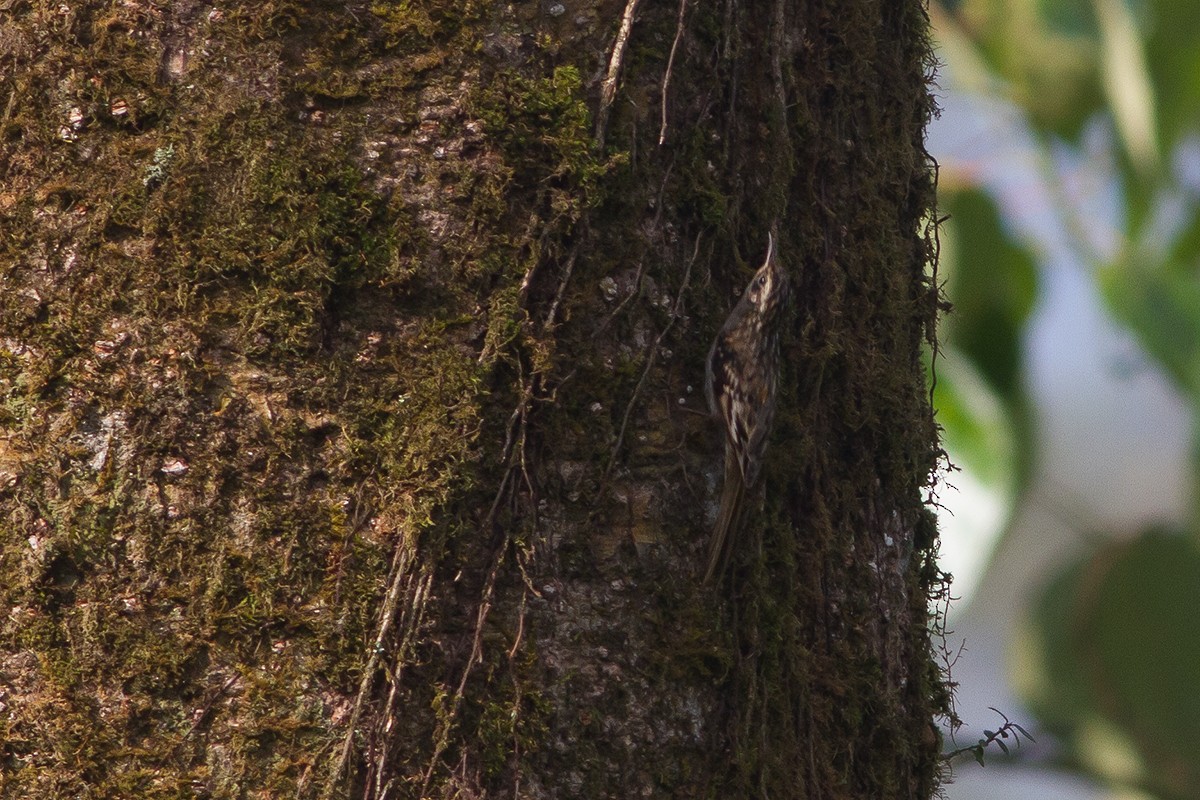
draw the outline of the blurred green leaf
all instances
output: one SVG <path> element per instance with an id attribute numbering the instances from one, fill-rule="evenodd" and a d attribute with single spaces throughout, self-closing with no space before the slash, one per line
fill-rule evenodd
<path id="1" fill-rule="evenodd" d="M 1185 265 L 1187 269 L 1197 269 L 1200 265 L 1200 215 L 1193 213 L 1185 228 L 1171 244 L 1171 260 L 1175 263 Z"/>
<path id="2" fill-rule="evenodd" d="M 1065 3 L 1048 0 L 962 0 L 953 11 L 933 15 L 939 31 L 972 41 L 977 54 L 1007 85 L 1009 95 L 1028 111 L 1039 127 L 1073 139 L 1086 120 L 1105 105 L 1098 63 L 1101 51 L 1099 31 L 1091 7 L 1091 1 Z M 950 25 L 957 29 L 952 33 L 946 30 Z M 958 69 L 958 63 L 951 63 L 951 69 Z"/>
<path id="3" fill-rule="evenodd" d="M 1143 39 L 1134 15 L 1124 0 L 1093 0 L 1099 25 L 1101 46 L 1101 71 L 1110 111 L 1129 158 L 1141 174 L 1149 176 L 1156 172 L 1160 162 L 1160 155 L 1155 92 L 1147 66 Z"/>
<path id="4" fill-rule="evenodd" d="M 1040 17 L 1045 20 L 1048 27 L 1062 35 L 1095 39 L 1100 37 L 1092 0 L 1037 0 L 1036 6 Z"/>
<path id="5" fill-rule="evenodd" d="M 1161 364 L 1176 382 L 1194 401 L 1200 397 L 1200 279 L 1189 271 L 1161 266 L 1150 268 L 1134 263 L 1110 266 L 1098 271 L 1099 285 L 1109 305 L 1118 317 L 1130 326 L 1148 352 Z"/>
<path id="6" fill-rule="evenodd" d="M 1018 691 L 1036 713 L 1045 727 L 1060 736 L 1068 736 L 1075 725 L 1092 711 L 1090 696 L 1080 669 L 1073 638 L 1075 591 L 1083 571 L 1083 563 L 1076 563 L 1065 569 L 1043 589 L 1042 593 L 1034 602 L 1030 616 L 1018 633 L 1018 645 L 1014 651 L 1016 663 L 1012 671 Z"/>
<path id="7" fill-rule="evenodd" d="M 1200 692 L 1196 691 L 1200 672 L 1200 619 L 1195 605 L 1200 595 L 1200 553 L 1188 537 L 1152 533 L 1104 558 L 1092 562 L 1084 577 L 1088 582 L 1080 587 L 1079 640 L 1086 646 L 1084 667 L 1093 682 L 1100 708 L 1135 741 L 1151 763 L 1178 789 L 1200 787 Z M 1192 777 L 1180 784 L 1181 768 Z"/>
<path id="8" fill-rule="evenodd" d="M 1125 778 L 1137 780 L 1166 797 L 1191 797 L 1200 780 L 1200 617 L 1195 606 L 1200 594 L 1200 552 L 1188 537 L 1153 531 L 1131 542 L 1106 543 L 1084 561 L 1069 568 L 1054 581 L 1036 604 L 1031 622 L 1033 678 L 1023 688 L 1029 702 L 1050 726 L 1065 734 L 1079 761 L 1104 771 L 1104 761 L 1119 762 L 1119 758 L 1097 759 L 1089 749 L 1131 745 L 1141 766 Z M 1098 735 L 1111 727 L 1114 734 Z"/>
<path id="9" fill-rule="evenodd" d="M 1116 195 L 1100 198 L 1119 204 L 1119 229 L 1104 243 L 1075 241 L 1076 252 L 1116 261 L 1094 265 L 1097 283 L 1114 314 L 1133 331 L 1148 352 L 1200 409 L 1200 216 L 1195 209 L 1196 153 L 1182 160 L 1180 145 L 1200 135 L 1200 3 L 1195 0 L 959 0 L 936 3 L 932 13 L 952 76 L 961 91 L 995 95 L 1020 107 L 1037 143 L 1035 157 L 1053 163 L 1061 141 L 1075 149 L 1086 126 L 1109 120 L 1122 145 L 1111 174 L 1098 166 L 1087 174 Z M 1093 553 L 1059 574 L 1038 598 L 1016 649 L 1032 667 L 1017 673 L 1024 694 L 1048 728 L 1062 735 L 1075 765 L 1125 786 L 1180 800 L 1200 795 L 1200 555 L 1196 538 L 1156 532 L 1127 543 L 1102 543 Z M 939 365 L 938 411 L 952 456 L 992 485 L 1006 485 L 998 473 L 1007 462 L 1019 471 L 1021 454 L 1038 443 L 1011 434 L 1023 430 L 1021 340 L 1036 287 L 1033 256 L 1007 239 L 995 207 L 977 192 L 943 195 L 942 206 L 953 215 L 946 228 L 947 295 L 957 308 L 945 325 L 948 358 Z M 1079 201 L 1080 188 L 1067 173 L 1058 200 L 1068 206 Z M 1064 231 L 1068 239 L 1081 236 L 1085 225 Z M 1199 503 L 1190 527 L 1200 531 Z M 1087 212 L 1067 207 L 1064 219 Z M 989 392 L 1001 408 L 988 411 Z"/>
<path id="10" fill-rule="evenodd" d="M 991 199 L 981 191 L 969 190 L 949 194 L 939 201 L 950 217 L 945 226 L 944 271 L 947 277 L 947 292 L 954 302 L 954 311 L 945 321 L 945 339 L 971 360 L 993 389 L 1015 406 L 1020 390 L 1021 335 L 1037 291 L 1036 267 L 1028 251 L 1016 245 L 1004 232 L 997 209 Z"/>
<path id="11" fill-rule="evenodd" d="M 1018 464 L 1018 448 L 1013 421 L 1001 398 L 992 390 L 970 363 L 951 347 L 945 347 L 939 356 L 934 393 L 934 404 L 937 410 L 937 420 L 943 429 L 943 442 L 955 464 L 970 471 L 977 480 L 1010 503 L 1016 492 L 1016 484 L 1021 471 Z"/>
<path id="12" fill-rule="evenodd" d="M 1200 4 L 1192 0 L 1157 0 L 1138 4 L 1144 7 L 1147 64 L 1159 98 L 1159 122 L 1164 152 L 1173 147 L 1185 134 L 1198 132 L 1200 101 Z"/>

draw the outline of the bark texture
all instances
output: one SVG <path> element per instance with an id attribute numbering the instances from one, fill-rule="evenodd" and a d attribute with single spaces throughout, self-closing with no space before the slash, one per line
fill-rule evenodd
<path id="1" fill-rule="evenodd" d="M 920 349 L 933 338 L 937 293 L 928 276 L 934 182 L 921 137 L 930 111 L 927 18 L 918 0 L 537 1 L 197 2 L 9 0 L 0 17 L 0 554 L 0 798 L 621 797 L 928 798 L 937 786 L 937 737 L 931 722 L 946 700 L 930 646 L 926 599 L 941 588 L 933 518 L 923 499 L 938 452 Z M 701 589 L 698 582 L 720 486 L 721 435 L 705 414 L 702 384 L 707 346 L 763 253 L 773 226 L 794 287 L 775 434 L 725 583 Z"/>

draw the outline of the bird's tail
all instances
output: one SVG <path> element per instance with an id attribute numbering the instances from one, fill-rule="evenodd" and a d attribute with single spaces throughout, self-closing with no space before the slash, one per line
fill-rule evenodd
<path id="1" fill-rule="evenodd" d="M 718 573 L 722 571 L 728 560 L 728 552 L 731 546 L 732 536 L 736 529 L 740 510 L 745 491 L 744 482 L 738 465 L 727 463 L 720 507 L 712 535 L 709 560 L 703 583 L 708 585 Z"/>

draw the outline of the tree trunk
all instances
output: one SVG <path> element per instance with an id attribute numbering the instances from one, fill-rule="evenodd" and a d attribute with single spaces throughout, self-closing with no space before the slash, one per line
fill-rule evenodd
<path id="1" fill-rule="evenodd" d="M 0 421 L 0 587 L 7 611 L 0 634 L 0 797 L 184 798 L 628 797 L 929 798 L 938 780 L 936 715 L 946 698 L 931 652 L 927 598 L 940 588 L 933 517 L 923 501 L 938 451 L 920 351 L 933 332 L 937 292 L 927 275 L 934 182 L 921 139 L 929 111 L 927 18 L 918 0 L 482 2 L 478 0 L 235 3 L 9 0 L 0 21 L 0 268 Z M 776 427 L 723 581 L 699 585 L 721 480 L 721 435 L 702 398 L 707 348 L 764 252 L 773 227 L 792 283 Z"/>

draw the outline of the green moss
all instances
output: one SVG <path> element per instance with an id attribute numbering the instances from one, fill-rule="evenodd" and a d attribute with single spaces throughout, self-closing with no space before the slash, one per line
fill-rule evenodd
<path id="1" fill-rule="evenodd" d="M 19 698 L 4 731 L 11 742 L 28 736 L 73 754 L 76 770 L 51 760 L 28 764 L 9 783 L 17 796 L 180 796 L 201 780 L 219 797 L 239 797 L 245 785 L 292 797 L 331 745 L 330 707 L 357 690 L 396 540 L 426 532 L 430 548 L 441 547 L 451 528 L 435 525 L 440 508 L 472 488 L 455 476 L 474 461 L 487 369 L 465 341 L 475 311 L 471 283 L 419 301 L 444 306 L 445 314 L 414 330 L 400 308 L 432 278 L 425 268 L 431 241 L 399 194 L 385 197 L 364 176 L 353 147 L 361 120 L 353 111 L 329 125 L 300 124 L 288 98 L 271 99 L 225 82 L 243 59 L 258 63 L 283 35 L 299 61 L 290 88 L 326 102 L 409 85 L 403 64 L 364 90 L 355 60 L 389 46 L 334 5 L 302 10 L 315 32 L 348 37 L 334 67 L 307 58 L 297 4 L 274 2 L 207 18 L 212 56 L 193 52 L 187 85 L 159 83 L 160 52 L 122 45 L 151 24 L 122 5 L 88 21 L 111 68 L 94 82 L 59 83 L 59 59 L 79 42 L 51 40 L 45 62 L 24 64 L 5 144 L 18 152 L 11 196 L 0 197 L 5 279 L 23 290 L 0 297 L 4 328 L 17 334 L 0 350 L 0 412 L 10 435 L 0 460 L 18 476 L 7 492 L 0 580 L 8 606 L 27 609 L 20 625 L 4 629 L 5 649 L 36 653 L 44 688 Z M 482 229 L 506 212 L 504 180 L 464 171 L 486 191 L 461 190 Z M 59 141 L 51 113 L 78 102 L 86 119 L 75 145 Z M 430 12 L 443 43 L 473 11 L 458 8 L 454 15 Z M 59 724 L 37 730 L 48 703 L 56 705 Z M 468 273 L 469 281 L 493 281 L 492 267 Z M 459 254 L 469 266 L 492 242 Z M 44 553 L 31 572 L 29 536 Z M 446 54 L 408 55 L 436 67 Z M 129 104 L 122 116 L 110 112 L 118 96 Z M 394 104 L 415 109 L 417 98 L 403 95 Z M 48 111 L 35 116 L 24 99 Z"/>
<path id="2" fill-rule="evenodd" d="M 371 13 L 378 18 L 382 26 L 387 47 L 409 47 L 427 45 L 436 40 L 444 41 L 463 30 L 466 24 L 479 19 L 489 6 L 478 0 L 467 0 L 457 3 L 438 2 L 434 0 L 392 0 L 388 2 L 373 2 L 370 7 Z"/>
<path id="3" fill-rule="evenodd" d="M 555 68 L 549 77 L 528 79 L 517 73 L 503 73 L 471 99 L 470 108 L 484 123 L 514 169 L 514 178 L 526 187 L 552 182 L 548 193 L 549 207 L 554 216 L 563 215 L 575 220 L 583 208 L 601 202 L 600 181 L 624 160 L 624 154 L 618 154 L 609 159 L 597 156 L 592 135 L 591 111 L 582 92 L 582 81 L 577 67 L 569 65 Z"/>
<path id="4" fill-rule="evenodd" d="M 410 37 L 427 40 L 433 37 L 438 30 L 438 25 L 423 4 L 405 1 L 390 3 L 372 3 L 371 12 L 380 18 L 385 32 L 389 36 L 388 45 L 393 46 Z"/>

